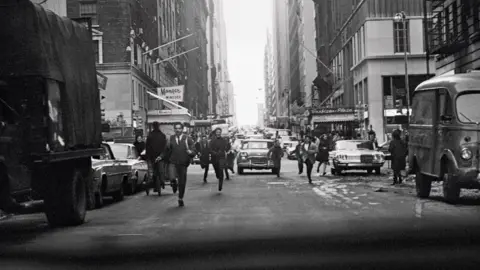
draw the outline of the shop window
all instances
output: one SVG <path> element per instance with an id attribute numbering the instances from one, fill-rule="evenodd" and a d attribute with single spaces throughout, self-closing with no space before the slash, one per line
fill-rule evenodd
<path id="1" fill-rule="evenodd" d="M 432 125 L 433 121 L 433 111 L 435 107 L 435 91 L 431 90 L 423 91 L 415 93 L 413 98 L 412 109 L 411 122 L 412 124 L 427 125 Z"/>

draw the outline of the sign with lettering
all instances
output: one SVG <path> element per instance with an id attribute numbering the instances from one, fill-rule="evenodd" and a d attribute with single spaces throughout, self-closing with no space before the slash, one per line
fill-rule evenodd
<path id="1" fill-rule="evenodd" d="M 101 90 L 106 90 L 106 86 L 107 84 L 108 78 L 102 74 L 98 72 L 97 73 L 97 80 L 98 88 Z"/>
<path id="2" fill-rule="evenodd" d="M 338 114 L 353 114 L 354 112 L 354 108 L 348 107 L 341 107 L 339 108 L 321 108 L 312 110 L 311 114 L 314 115 L 319 115 Z"/>
<path id="3" fill-rule="evenodd" d="M 157 94 L 162 98 L 175 102 L 183 102 L 184 100 L 184 85 L 177 85 L 179 86 L 165 87 L 161 87 L 157 88 Z"/>

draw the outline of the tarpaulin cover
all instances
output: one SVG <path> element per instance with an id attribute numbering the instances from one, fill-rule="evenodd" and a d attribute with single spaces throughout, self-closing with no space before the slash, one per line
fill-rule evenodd
<path id="1" fill-rule="evenodd" d="M 85 26 L 66 18 L 61 17 L 27 0 L 5 1 L 1 0 L 0 5 L 0 77 L 18 77 L 39 76 L 61 82 L 61 108 L 63 112 L 63 132 L 67 148 L 72 147 L 98 145 L 101 141 L 101 122 L 99 92 L 97 85 L 95 59 L 91 34 Z"/>

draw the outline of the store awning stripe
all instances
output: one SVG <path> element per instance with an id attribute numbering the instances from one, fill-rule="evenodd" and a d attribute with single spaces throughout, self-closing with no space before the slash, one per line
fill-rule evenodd
<path id="1" fill-rule="evenodd" d="M 167 107 L 169 107 L 169 109 L 183 109 L 188 110 L 188 109 L 177 104 L 173 102 L 163 98 L 159 96 L 148 91 L 147 92 L 148 94 L 154 98 L 155 98 L 164 102 L 167 104 L 168 104 Z M 173 106 L 175 107 L 170 107 Z M 170 106 L 168 106 L 169 104 Z"/>

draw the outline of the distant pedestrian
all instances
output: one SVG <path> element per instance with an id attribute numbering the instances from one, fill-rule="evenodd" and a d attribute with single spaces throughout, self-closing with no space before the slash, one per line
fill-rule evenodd
<path id="1" fill-rule="evenodd" d="M 178 187 L 179 191 L 178 198 L 178 203 L 180 207 L 184 207 L 184 203 L 183 199 L 185 194 L 187 178 L 187 169 L 191 162 L 191 159 L 195 156 L 194 145 L 194 141 L 188 136 L 183 133 L 184 126 L 180 123 L 174 124 L 175 135 L 170 136 L 170 141 L 169 145 L 171 154 L 170 158 L 170 162 L 174 165 L 175 169 L 178 179 Z"/>
<path id="2" fill-rule="evenodd" d="M 323 134 L 320 139 L 319 142 L 318 147 L 318 151 L 316 157 L 316 161 L 318 161 L 319 162 L 317 168 L 317 173 L 320 173 L 320 167 L 322 167 L 322 175 L 326 175 L 326 167 L 329 161 L 329 153 L 330 147 L 327 135 Z"/>
<path id="3" fill-rule="evenodd" d="M 391 166 L 394 174 L 393 179 L 393 185 L 402 183 L 401 171 L 405 169 L 406 165 L 406 161 L 407 149 L 405 142 L 401 138 L 401 133 L 399 130 L 395 130 L 392 134 L 392 141 L 390 142 L 389 151 L 391 154 L 392 165 Z"/>
<path id="4" fill-rule="evenodd" d="M 196 144 L 196 149 L 199 156 L 200 165 L 203 170 L 204 168 L 204 175 L 203 179 L 204 183 L 207 183 L 207 178 L 211 161 L 210 156 L 209 140 L 205 134 L 204 134 L 200 136 L 201 138 Z"/>
<path id="5" fill-rule="evenodd" d="M 283 150 L 280 144 L 280 140 L 276 140 L 273 147 L 270 148 L 267 155 L 270 159 L 272 159 L 274 167 L 274 170 L 278 178 L 279 177 L 280 177 L 281 164 L 281 160 L 283 155 Z"/>
<path id="6" fill-rule="evenodd" d="M 303 172 L 303 164 L 304 164 L 301 153 L 301 149 L 303 144 L 303 140 L 299 140 L 298 143 L 295 148 L 295 155 L 297 160 L 298 168 L 298 173 L 300 176 Z"/>
<path id="7" fill-rule="evenodd" d="M 229 150 L 229 143 L 222 136 L 222 129 L 218 128 L 214 130 L 215 136 L 210 142 L 210 151 L 212 160 L 212 164 L 214 168 L 216 176 L 219 181 L 218 191 L 222 191 L 223 187 L 224 175 L 224 170 L 226 167 L 226 154 Z"/>
<path id="8" fill-rule="evenodd" d="M 137 152 L 137 156 L 139 156 L 140 157 L 142 152 L 145 150 L 146 145 L 144 141 L 142 136 L 141 135 L 137 135 L 133 144 L 134 145 Z"/>
<path id="9" fill-rule="evenodd" d="M 315 156 L 317 152 L 317 148 L 315 144 L 311 142 L 311 136 L 307 135 L 303 144 L 302 143 L 301 151 L 302 161 L 306 164 L 307 170 L 307 177 L 310 184 L 312 184 L 312 182 L 311 175 L 316 158 Z"/>

